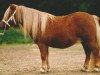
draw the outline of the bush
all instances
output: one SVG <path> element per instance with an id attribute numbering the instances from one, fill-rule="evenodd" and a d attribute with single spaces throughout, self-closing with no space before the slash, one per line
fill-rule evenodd
<path id="1" fill-rule="evenodd" d="M 31 39 L 29 38 L 24 38 L 24 36 L 22 32 L 18 29 L 10 28 L 9 30 L 5 32 L 5 34 L 0 36 L 0 44 L 24 44 L 31 43 Z M 4 32 L 2 31 L 0 31 L 0 32 Z"/>

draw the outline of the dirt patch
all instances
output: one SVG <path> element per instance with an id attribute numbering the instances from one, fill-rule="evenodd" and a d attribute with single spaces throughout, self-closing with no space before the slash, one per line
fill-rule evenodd
<path id="1" fill-rule="evenodd" d="M 80 70 L 82 67 L 84 63 L 85 56 L 84 51 L 81 45 L 79 44 L 77 44 L 73 46 L 65 49 L 49 48 L 49 53 L 50 53 L 49 57 L 50 67 L 51 65 L 51 70 L 50 72 L 45 74 L 41 74 L 39 71 L 39 69 L 41 65 L 40 53 L 38 47 L 35 45 L 25 45 L 9 46 L 0 46 L 0 75 L 89 75 L 93 74 L 100 75 L 100 73 L 93 73 L 95 72 L 89 73 L 81 72 Z"/>

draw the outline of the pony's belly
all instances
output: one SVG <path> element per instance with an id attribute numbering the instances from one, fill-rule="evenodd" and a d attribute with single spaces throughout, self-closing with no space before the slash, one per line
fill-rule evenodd
<path id="1" fill-rule="evenodd" d="M 48 46 L 56 48 L 66 48 L 71 46 L 75 44 L 76 41 L 53 41 L 53 42 L 48 44 Z"/>

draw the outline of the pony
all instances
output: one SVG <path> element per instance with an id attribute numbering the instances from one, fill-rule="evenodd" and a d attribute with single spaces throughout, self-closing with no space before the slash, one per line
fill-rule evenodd
<path id="1" fill-rule="evenodd" d="M 37 44 L 40 50 L 41 57 L 42 63 L 42 65 L 40 69 L 41 72 L 46 72 L 50 71 L 49 58 L 49 52 L 48 48 L 51 47 L 57 48 L 61 48 L 61 49 L 69 47 L 73 45 L 80 39 L 85 52 L 86 57 L 85 60 L 84 65 L 82 70 L 85 71 L 89 71 L 92 67 L 92 70 L 99 71 L 100 63 L 100 58 L 99 54 L 100 46 L 100 38 L 99 34 L 100 32 L 99 23 L 99 19 L 97 16 L 89 14 L 90 13 L 82 12 L 77 12 L 62 16 L 57 16 L 44 12 L 31 8 L 25 6 L 13 4 L 11 4 L 7 9 L 4 14 L 4 16 L 1 22 L 0 23 L 0 28 L 6 30 L 7 30 L 11 27 L 19 27 L 24 33 L 25 37 L 28 36 L 30 36 L 34 43 Z"/>

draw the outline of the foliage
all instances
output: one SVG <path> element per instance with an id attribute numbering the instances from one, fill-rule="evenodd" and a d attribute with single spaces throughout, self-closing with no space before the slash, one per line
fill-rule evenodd
<path id="1" fill-rule="evenodd" d="M 31 43 L 31 39 L 29 38 L 24 38 L 24 36 L 22 32 L 18 29 L 11 28 L 5 33 L 6 34 L 2 36 L 1 34 L 0 39 L 0 43 L 3 44 L 10 44 L 17 43 L 15 44 L 25 43 L 23 44 Z M 2 32 L 3 32 L 3 31 L 2 30 Z"/>

